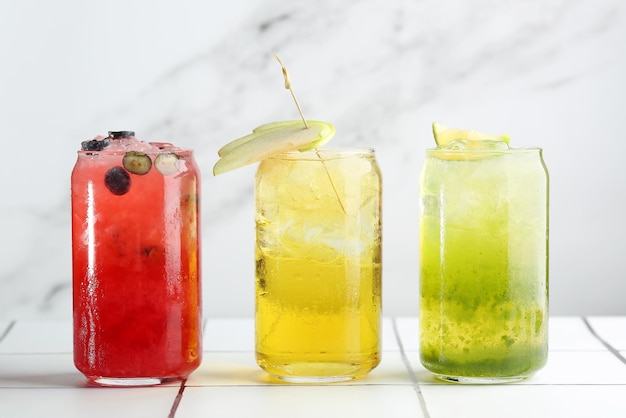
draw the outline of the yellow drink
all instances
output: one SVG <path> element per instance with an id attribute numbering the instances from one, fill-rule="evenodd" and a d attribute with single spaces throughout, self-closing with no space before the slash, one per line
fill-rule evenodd
<path id="1" fill-rule="evenodd" d="M 380 362 L 381 271 L 381 183 L 379 170 L 372 150 L 329 151 L 321 150 L 317 152 L 292 152 L 264 160 L 258 168 L 256 186 L 257 224 L 256 269 L 256 350 L 258 364 L 269 373 L 283 380 L 298 382 L 346 380 L 363 377 Z"/>
<path id="2" fill-rule="evenodd" d="M 441 378 L 451 381 L 477 383 L 513 381 L 528 377 L 545 364 L 547 356 L 548 295 L 548 180 L 540 149 L 508 149 L 489 150 L 429 150 L 421 178 L 420 248 L 421 252 L 420 354 L 423 365 Z"/>

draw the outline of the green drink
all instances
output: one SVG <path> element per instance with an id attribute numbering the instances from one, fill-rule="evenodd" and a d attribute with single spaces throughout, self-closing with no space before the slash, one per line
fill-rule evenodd
<path id="1" fill-rule="evenodd" d="M 420 241 L 421 255 L 420 312 L 421 360 L 424 366 L 441 379 L 466 383 L 495 383 L 519 380 L 528 377 L 545 364 L 547 357 L 548 291 L 548 176 L 539 149 L 514 149 L 499 141 L 464 140 L 450 142 L 428 152 L 421 176 Z"/>

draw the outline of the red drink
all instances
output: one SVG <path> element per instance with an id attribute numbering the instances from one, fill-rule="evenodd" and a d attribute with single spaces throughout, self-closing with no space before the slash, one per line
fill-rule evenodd
<path id="1" fill-rule="evenodd" d="M 103 385 L 147 385 L 185 378 L 200 365 L 201 357 L 201 317 L 199 203 L 199 171 L 190 150 L 183 150 L 168 144 L 144 143 L 135 139 L 133 132 L 114 132 L 108 138 L 100 137 L 84 142 L 72 174 L 73 297 L 74 337 L 74 361 L 77 368 L 93 383 Z"/>

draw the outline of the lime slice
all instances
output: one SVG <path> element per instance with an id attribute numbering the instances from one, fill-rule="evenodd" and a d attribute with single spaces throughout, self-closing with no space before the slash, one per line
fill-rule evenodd
<path id="1" fill-rule="evenodd" d="M 471 141 L 494 141 L 503 142 L 509 145 L 510 138 L 508 134 L 495 135 L 485 134 L 470 130 L 452 129 L 433 121 L 432 126 L 433 133 L 437 147 L 444 147 L 449 143 L 456 140 L 466 140 L 471 143 Z"/>
<path id="2" fill-rule="evenodd" d="M 305 151 L 317 148 L 329 141 L 335 135 L 335 129 L 332 124 L 320 121 L 307 121 L 308 127 L 306 129 L 302 121 L 296 120 L 292 121 L 281 121 L 262 125 L 254 129 L 253 133 L 237 139 L 223 146 L 218 152 L 220 158 L 213 168 L 214 175 L 218 175 L 262 160 L 280 153 L 295 150 Z"/>

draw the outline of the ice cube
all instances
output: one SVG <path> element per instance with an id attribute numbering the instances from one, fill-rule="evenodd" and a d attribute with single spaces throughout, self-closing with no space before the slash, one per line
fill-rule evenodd
<path id="1" fill-rule="evenodd" d="M 506 150 L 510 148 L 507 143 L 503 141 L 489 140 L 470 140 L 464 139 L 462 140 L 453 140 L 444 145 L 443 148 L 453 150 Z"/>
<path id="2" fill-rule="evenodd" d="M 123 137 L 119 139 L 110 140 L 109 146 L 106 150 L 113 151 L 125 152 L 129 151 L 142 152 L 147 154 L 160 152 L 160 148 L 153 144 L 139 140 L 133 136 Z"/>

